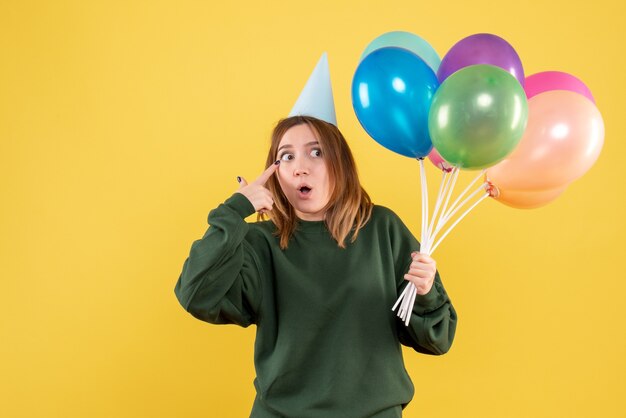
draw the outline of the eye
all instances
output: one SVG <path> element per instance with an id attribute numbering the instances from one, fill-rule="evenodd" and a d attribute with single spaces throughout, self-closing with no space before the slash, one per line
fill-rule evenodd
<path id="1" fill-rule="evenodd" d="M 322 152 L 321 149 L 316 148 L 312 150 L 310 154 L 313 157 L 318 158 L 322 156 Z"/>
<path id="2" fill-rule="evenodd" d="M 280 155 L 280 160 L 285 161 L 290 161 L 294 159 L 294 155 L 291 153 L 285 152 Z"/>

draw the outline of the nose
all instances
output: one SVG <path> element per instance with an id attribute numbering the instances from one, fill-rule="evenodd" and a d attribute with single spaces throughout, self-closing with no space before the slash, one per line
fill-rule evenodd
<path id="1" fill-rule="evenodd" d="M 299 160 L 295 162 L 294 167 L 294 173 L 293 171 L 294 176 L 310 175 L 309 174 L 309 169 L 308 162 L 304 159 L 297 159 Z"/>
<path id="2" fill-rule="evenodd" d="M 294 170 L 294 176 L 298 176 L 307 175 L 309 174 L 309 169 L 303 166 L 299 166 L 301 167 L 296 167 Z"/>

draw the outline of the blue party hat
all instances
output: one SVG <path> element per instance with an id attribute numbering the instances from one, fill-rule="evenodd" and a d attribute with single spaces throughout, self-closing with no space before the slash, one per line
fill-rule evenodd
<path id="1" fill-rule="evenodd" d="M 298 116 L 296 115 L 311 116 L 317 118 L 337 126 L 336 116 L 331 84 L 329 67 L 327 53 L 324 52 L 318 62 L 291 111 L 289 116 Z"/>

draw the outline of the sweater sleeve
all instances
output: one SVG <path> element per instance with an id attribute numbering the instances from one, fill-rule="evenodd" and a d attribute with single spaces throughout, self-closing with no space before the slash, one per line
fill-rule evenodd
<path id="1" fill-rule="evenodd" d="M 237 324 L 244 327 L 256 322 L 261 295 L 261 268 L 253 248 L 245 239 L 249 227 L 244 218 L 254 213 L 254 208 L 245 196 L 237 193 L 209 213 L 208 222 L 210 226 L 202 238 L 194 242 L 175 287 L 175 293 L 181 305 L 197 319 L 216 324 Z"/>
<path id="2" fill-rule="evenodd" d="M 397 324 L 398 335 L 401 343 L 421 353 L 437 355 L 446 353 L 451 347 L 455 334 L 457 319 L 456 312 L 445 290 L 438 271 L 434 283 L 429 293 L 425 295 L 416 295 L 410 321 L 408 327 L 398 317 Z M 392 229 L 394 233 L 393 242 L 393 251 L 396 269 L 396 282 L 397 298 L 401 294 L 405 287 L 410 284 L 404 277 L 407 272 L 412 261 L 411 252 L 419 249 L 419 243 L 400 219 L 396 217 Z"/>
<path id="3" fill-rule="evenodd" d="M 456 312 L 443 286 L 438 271 L 433 286 L 427 295 L 416 295 L 415 302 L 408 327 L 399 319 L 398 326 L 399 339 L 401 343 L 411 347 L 420 353 L 439 355 L 446 353 L 451 347 L 455 334 L 457 319 Z M 401 291 L 405 287 L 401 286 L 397 289 Z"/>

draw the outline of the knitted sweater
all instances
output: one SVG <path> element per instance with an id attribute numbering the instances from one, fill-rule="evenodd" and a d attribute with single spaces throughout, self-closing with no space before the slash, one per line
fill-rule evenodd
<path id="1" fill-rule="evenodd" d="M 346 248 L 340 248 L 330 234 L 323 221 L 300 221 L 287 249 L 281 250 L 272 221 L 247 223 L 244 219 L 255 211 L 245 196 L 237 193 L 208 214 L 209 228 L 201 239 L 194 242 L 174 291 L 182 306 L 196 318 L 215 324 L 236 324 L 245 327 L 256 323 L 255 360 L 257 394 L 250 417 L 327 418 L 400 417 L 402 408 L 411 400 L 415 389 L 404 366 L 400 343 L 426 354 L 443 354 L 450 348 L 456 328 L 456 314 L 437 273 L 432 289 L 426 296 L 417 296 L 409 326 L 405 326 L 390 309 L 408 282 L 403 278 L 411 262 L 411 252 L 419 249 L 419 243 L 394 212 L 382 206 L 374 206 L 371 219 L 360 231 L 356 242 L 346 241 Z"/>

